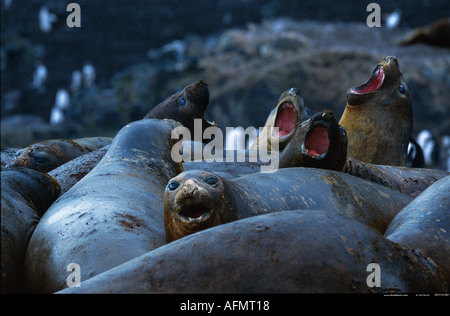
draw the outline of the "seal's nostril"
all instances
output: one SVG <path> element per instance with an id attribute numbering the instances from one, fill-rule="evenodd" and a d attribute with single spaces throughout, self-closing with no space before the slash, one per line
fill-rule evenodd
<path id="1" fill-rule="evenodd" d="M 198 192 L 198 188 L 195 186 L 187 185 L 182 188 L 183 193 L 187 195 L 193 196 Z"/>

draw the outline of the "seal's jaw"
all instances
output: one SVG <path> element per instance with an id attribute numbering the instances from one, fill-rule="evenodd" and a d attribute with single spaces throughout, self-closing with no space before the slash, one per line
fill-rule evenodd
<path id="1" fill-rule="evenodd" d="M 328 128 L 329 127 L 327 123 L 323 121 L 317 121 L 308 132 L 302 144 L 301 150 L 303 155 L 315 159 L 323 159 L 327 155 L 330 144 L 330 138 Z"/>
<path id="2" fill-rule="evenodd" d="M 166 237 L 166 241 L 170 242 L 202 230 L 212 227 L 214 221 L 215 213 L 210 199 L 197 191 L 183 192 L 183 187 L 177 192 L 173 192 L 171 193 L 166 191 L 165 195 L 164 212 L 164 218 Z"/>
<path id="3" fill-rule="evenodd" d="M 174 219 L 181 222 L 198 222 L 207 221 L 212 215 L 213 204 L 211 199 L 210 199 L 208 190 L 204 188 L 202 183 L 200 183 L 193 179 L 188 179 L 177 191 L 175 195 L 175 204 L 172 210 Z M 174 181 L 171 183 L 179 183 Z"/>
<path id="4" fill-rule="evenodd" d="M 341 137 L 338 123 L 337 123 L 334 112 L 330 110 L 325 110 L 324 112 L 318 113 L 311 118 L 310 126 L 305 136 L 301 147 L 303 155 L 315 159 L 324 159 L 327 155 L 335 146 L 338 139 L 337 134 Z"/>
<path id="5" fill-rule="evenodd" d="M 367 82 L 360 86 L 351 88 L 349 92 L 351 94 L 359 95 L 373 92 L 379 89 L 383 84 L 385 77 L 385 71 L 383 66 L 382 65 L 378 65 L 373 72 L 372 76 L 371 77 Z"/>
<path id="6" fill-rule="evenodd" d="M 330 143 L 328 132 L 327 128 L 322 126 L 316 126 L 307 136 L 304 142 L 303 151 L 304 149 L 304 154 L 308 155 L 314 158 L 317 158 L 325 156 L 328 150 Z"/>
<path id="7" fill-rule="evenodd" d="M 212 209 L 209 205 L 205 205 L 205 200 L 192 199 L 191 200 L 187 200 L 175 210 L 175 218 L 181 222 L 186 222 L 199 223 L 207 221 L 212 215 Z"/>
<path id="8" fill-rule="evenodd" d="M 282 140 L 286 139 L 289 136 L 294 132 L 297 121 L 298 114 L 297 110 L 292 102 L 287 101 L 282 103 L 278 106 L 277 113 L 275 119 L 274 127 L 278 128 L 278 135 L 275 135 Z"/>
<path id="9" fill-rule="evenodd" d="M 305 116 L 305 111 L 304 102 L 299 90 L 300 89 L 294 88 L 290 88 L 284 92 L 280 97 L 277 104 L 276 110 L 276 114 L 273 120 L 273 126 L 278 128 L 278 134 L 274 131 L 272 136 L 277 137 L 281 143 L 282 142 L 288 140 L 293 134 L 299 121 L 303 121 Z"/>
<path id="10" fill-rule="evenodd" d="M 306 165 L 317 168 L 321 168 L 340 171 L 345 163 L 347 155 L 347 135 L 345 129 L 338 124 L 333 111 L 325 110 L 324 112 L 314 115 L 311 119 L 310 126 L 304 137 L 301 147 L 302 159 Z"/>

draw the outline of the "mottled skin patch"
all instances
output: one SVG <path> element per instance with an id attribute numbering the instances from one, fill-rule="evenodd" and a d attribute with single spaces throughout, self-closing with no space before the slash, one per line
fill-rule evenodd
<path id="1" fill-rule="evenodd" d="M 394 166 L 373 164 L 365 163 L 349 156 L 342 171 L 352 175 L 384 186 L 401 193 L 406 194 L 412 197 L 416 197 L 432 184 L 442 178 L 449 176 L 450 173 L 444 170 L 419 168 L 414 168 L 399 166 Z"/>
<path id="2" fill-rule="evenodd" d="M 61 186 L 61 195 L 65 193 L 79 181 L 94 168 L 97 164 L 103 157 L 108 150 L 109 146 L 105 146 L 105 147 L 83 155 L 72 160 L 48 172 L 48 174 L 56 178 Z"/>

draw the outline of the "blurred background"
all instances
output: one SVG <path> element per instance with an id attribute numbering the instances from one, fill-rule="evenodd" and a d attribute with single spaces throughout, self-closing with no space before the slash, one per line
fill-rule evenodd
<path id="1" fill-rule="evenodd" d="M 448 21 L 441 27 L 423 28 L 441 19 L 450 17 L 450 0 L 427 0 L 377 1 L 381 9 L 381 27 L 370 28 L 366 23 L 368 4 L 375 1 L 295 0 L 286 1 L 264 0 L 222 0 L 210 1 L 188 0 L 90 0 L 67 1 L 55 0 L 1 0 L 1 147 L 21 148 L 44 139 L 113 136 L 127 123 L 140 119 L 153 107 L 175 92 L 202 78 L 208 83 L 211 96 L 205 119 L 214 121 L 223 129 L 228 126 L 263 126 L 268 114 L 282 92 L 291 87 L 299 87 L 307 106 L 316 112 L 328 107 L 340 118 L 346 103 L 346 90 L 368 81 L 377 62 L 391 54 L 397 57 L 411 93 L 414 115 L 413 135 L 423 146 L 429 158 L 427 167 L 450 169 L 450 35 Z M 81 27 L 68 28 L 66 6 L 74 1 L 81 7 Z M 407 45 L 400 44 L 411 38 L 418 39 Z"/>

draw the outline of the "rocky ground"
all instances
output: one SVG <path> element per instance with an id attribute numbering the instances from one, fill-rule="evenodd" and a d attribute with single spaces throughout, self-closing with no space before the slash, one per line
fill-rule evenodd
<path id="1" fill-rule="evenodd" d="M 123 37 L 117 42 L 104 31 L 112 23 L 109 14 L 119 16 L 114 10 L 123 9 L 121 16 L 135 16 L 136 21 L 143 21 L 145 11 L 122 5 L 104 7 L 103 28 L 88 30 L 89 23 L 93 18 L 94 5 L 79 0 L 80 5 L 86 13 L 84 34 L 93 41 L 103 39 L 94 44 L 103 62 L 92 58 L 97 70 L 96 85 L 74 91 L 69 90 L 70 74 L 76 67 L 81 68 L 89 48 L 75 40 L 74 30 L 63 30 L 64 15 L 58 16 L 59 25 L 54 36 L 62 43 L 67 36 L 74 39 L 73 45 L 67 45 L 58 52 L 49 49 L 40 33 L 30 26 L 27 31 L 29 38 L 11 30 L 2 34 L 2 147 L 21 147 L 42 139 L 93 136 L 112 136 L 126 123 L 141 118 L 152 107 L 174 92 L 199 79 L 203 79 L 209 84 L 211 99 L 205 118 L 216 121 L 220 126 L 262 126 L 271 108 L 284 90 L 294 86 L 301 90 L 307 106 L 316 112 L 326 108 L 334 110 L 339 117 L 345 106 L 347 89 L 367 81 L 377 63 L 390 54 L 398 58 L 406 82 L 410 89 L 414 113 L 414 136 L 424 129 L 430 129 L 440 142 L 444 135 L 450 135 L 450 56 L 448 48 L 421 44 L 402 46 L 397 43 L 416 27 L 430 21 L 416 20 L 409 6 L 403 5 L 404 23 L 398 28 L 369 28 L 365 22 L 367 15 L 363 4 L 342 10 L 324 1 L 321 5 L 328 6 L 328 10 L 319 10 L 312 4 L 304 6 L 315 19 L 304 16 L 278 17 L 293 15 L 296 2 L 283 6 L 274 1 L 217 1 L 218 7 L 202 8 L 212 13 L 203 20 L 198 15 L 198 3 L 193 1 L 189 12 L 178 7 L 151 1 L 154 6 L 151 17 L 157 17 L 160 25 L 152 30 L 152 37 L 142 25 L 125 46 Z M 49 81 L 43 92 L 30 87 L 30 74 L 19 76 L 15 73 L 25 70 L 17 64 L 26 57 L 34 61 L 42 57 L 59 65 L 60 73 Z M 71 104 L 63 124 L 50 126 L 48 119 L 54 100 L 55 90 L 66 87 L 70 92 Z M 437 1 L 432 8 L 441 6 L 440 14 L 450 13 L 450 6 Z M 114 35 L 123 27 L 123 33 L 128 34 L 127 23 L 114 25 Z M 174 22 L 178 15 L 190 32 L 181 32 L 179 23 Z M 61 5 L 49 1 L 51 9 L 61 13 Z M 379 2 L 386 13 L 396 8 L 391 5 Z M 29 10 L 38 10 L 41 1 L 34 1 Z M 68 65 L 63 78 L 61 66 L 64 60 Z M 4 21 L 6 11 L 2 11 L 2 29 Z M 21 82 L 26 77 L 28 86 Z M 216 25 L 211 19 L 220 20 Z M 142 53 L 142 46 L 148 47 Z"/>

